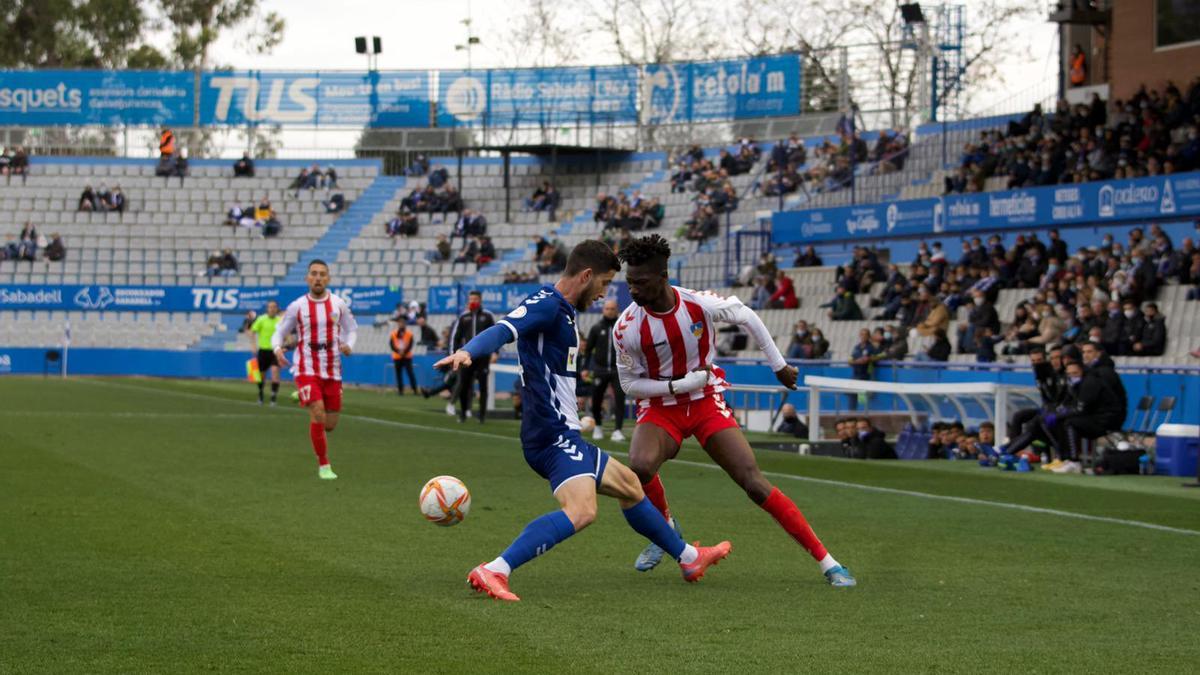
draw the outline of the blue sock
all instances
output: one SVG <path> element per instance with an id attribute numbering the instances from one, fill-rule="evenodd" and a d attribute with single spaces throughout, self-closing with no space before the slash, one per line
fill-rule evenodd
<path id="1" fill-rule="evenodd" d="M 545 514 L 530 522 L 522 532 L 500 556 L 514 570 L 539 555 L 543 554 L 558 543 L 572 536 L 575 532 L 574 526 L 565 513 L 560 510 Z"/>
<path id="2" fill-rule="evenodd" d="M 634 530 L 657 545 L 678 561 L 685 548 L 686 544 L 668 523 L 650 501 L 648 497 L 644 497 L 642 501 L 632 507 L 623 510 L 623 514 L 630 525 Z"/>

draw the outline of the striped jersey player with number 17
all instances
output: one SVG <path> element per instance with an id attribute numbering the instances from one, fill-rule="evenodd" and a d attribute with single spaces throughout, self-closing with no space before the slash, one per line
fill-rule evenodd
<path id="1" fill-rule="evenodd" d="M 298 333 L 298 342 L 296 350 L 295 381 L 298 389 L 300 405 L 310 411 L 310 437 L 319 465 L 318 476 L 328 481 L 337 478 L 330 465 L 327 452 L 327 433 L 333 431 L 338 424 L 342 397 L 342 379 L 341 356 L 350 356 L 356 341 L 357 324 L 346 301 L 328 290 L 330 278 L 328 265 L 319 259 L 309 263 L 306 279 L 310 291 L 289 304 L 272 338 L 272 348 L 281 367 L 290 365 L 284 354 L 284 340 L 294 331 Z"/>
<path id="2" fill-rule="evenodd" d="M 626 277 L 633 303 L 622 313 L 612 331 L 620 383 L 626 394 L 638 400 L 637 423 L 630 447 L 630 465 L 641 481 L 647 497 L 674 526 L 658 472 L 662 464 L 676 455 L 684 438 L 692 436 L 753 501 L 770 514 L 817 561 L 828 582 L 834 586 L 855 586 L 854 577 L 829 554 L 793 501 L 765 479 L 752 451 L 722 395 L 729 386 L 719 368 L 714 368 L 716 321 L 741 325 L 756 339 L 781 384 L 794 390 L 798 372 L 784 360 L 762 320 L 736 297 L 725 298 L 712 293 L 673 287 L 668 278 L 669 243 L 655 234 L 622 245 L 619 256 L 627 264 Z M 651 544 L 634 563 L 637 570 L 646 572 L 657 565 L 663 553 Z"/>

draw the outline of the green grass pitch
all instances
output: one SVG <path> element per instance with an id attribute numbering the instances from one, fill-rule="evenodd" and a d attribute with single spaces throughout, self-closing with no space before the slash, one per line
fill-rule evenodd
<path id="1" fill-rule="evenodd" d="M 857 574 L 858 589 L 829 589 L 810 558 L 693 445 L 663 471 L 669 498 L 689 538 L 733 541 L 733 554 L 697 585 L 684 584 L 672 563 L 645 575 L 631 569 L 643 542 L 626 525 L 614 501 L 602 499 L 598 523 L 513 575 L 521 604 L 501 604 L 470 592 L 464 580 L 469 568 L 498 554 L 529 519 L 556 507 L 547 487 L 522 461 L 515 421 L 457 424 L 435 402 L 365 390 L 348 390 L 343 422 L 329 440 L 337 482 L 318 481 L 304 415 L 289 402 L 271 410 L 252 405 L 253 387 L 245 383 L 111 379 L 44 380 L 0 377 L 0 672 L 484 672 L 661 673 L 688 672 L 1194 672 L 1200 657 L 1200 492 L 1172 478 L 1019 475 L 958 463 L 860 463 L 762 452 L 758 457 L 774 482 L 795 499 L 836 557 Z M 461 477 L 473 492 L 472 512 L 462 525 L 442 529 L 422 521 L 416 504 L 419 487 L 438 473 Z"/>

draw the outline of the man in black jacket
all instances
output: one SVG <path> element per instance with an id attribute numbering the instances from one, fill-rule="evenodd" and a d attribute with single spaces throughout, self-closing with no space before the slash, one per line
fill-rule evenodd
<path id="1" fill-rule="evenodd" d="M 1011 417 L 1008 427 L 1008 441 L 1001 451 L 1005 453 L 1014 454 L 1025 449 L 1035 441 L 1049 442 L 1057 447 L 1056 439 L 1049 433 L 1043 419 L 1043 415 L 1056 413 L 1066 400 L 1067 390 L 1063 371 L 1061 350 L 1058 346 L 1051 349 L 1048 357 L 1043 348 L 1039 345 L 1033 348 L 1029 355 L 1036 382 L 1042 401 L 1041 408 L 1027 408 L 1016 411 Z M 1056 459 L 1060 453 L 1055 451 Z"/>
<path id="2" fill-rule="evenodd" d="M 862 459 L 896 459 L 897 457 L 892 446 L 888 444 L 882 431 L 875 429 L 867 418 L 858 418 L 857 423 L 856 435 L 853 442 L 853 458 Z"/>
<path id="3" fill-rule="evenodd" d="M 1099 438 L 1110 432 L 1120 430 L 1127 414 L 1127 400 L 1125 390 L 1114 368 L 1112 360 L 1095 345 L 1089 342 L 1081 346 L 1082 358 L 1087 365 L 1086 372 L 1082 364 L 1072 363 L 1067 366 L 1067 382 L 1072 394 L 1070 409 L 1056 419 L 1048 419 L 1047 424 L 1060 424 L 1066 437 L 1070 459 L 1055 471 L 1061 473 L 1080 473 L 1081 467 L 1078 461 L 1084 440 Z"/>
<path id="4" fill-rule="evenodd" d="M 456 320 L 451 330 L 448 353 L 453 354 L 478 334 L 495 324 L 494 314 L 482 308 L 482 297 L 480 291 L 472 290 L 468 296 L 468 308 Z M 470 366 L 460 370 L 456 394 L 459 402 L 458 416 L 459 422 L 464 422 L 470 409 L 474 383 L 478 381 L 480 395 L 479 408 L 479 422 L 484 423 L 487 411 L 489 360 L 480 358 Z"/>
<path id="5" fill-rule="evenodd" d="M 1159 312 L 1156 303 L 1148 303 L 1143 313 L 1144 322 L 1137 340 L 1132 345 L 1130 355 L 1137 356 L 1160 356 L 1164 353 L 1167 337 L 1167 331 L 1164 318 Z"/>
<path id="6" fill-rule="evenodd" d="M 619 313 L 619 309 L 616 300 L 609 299 L 605 301 L 603 308 L 603 318 L 591 328 L 586 340 L 586 344 L 582 358 L 583 369 L 580 374 L 582 379 L 586 381 L 590 375 L 592 379 L 592 416 L 596 421 L 593 439 L 599 440 L 603 439 L 602 421 L 602 405 L 608 389 L 612 387 L 613 397 L 614 430 L 610 438 L 615 441 L 625 441 L 622 429 L 625 413 L 625 395 L 617 376 L 616 363 L 616 354 L 611 337 L 613 327 L 616 323 Z"/>
<path id="7" fill-rule="evenodd" d="M 1001 325 L 998 314 L 993 304 L 987 300 L 986 293 L 980 290 L 973 290 L 971 293 L 973 304 L 969 313 L 967 321 L 960 329 L 959 338 L 959 353 L 971 353 L 975 351 L 975 335 L 983 328 L 989 328 L 993 334 L 1001 334 Z"/>

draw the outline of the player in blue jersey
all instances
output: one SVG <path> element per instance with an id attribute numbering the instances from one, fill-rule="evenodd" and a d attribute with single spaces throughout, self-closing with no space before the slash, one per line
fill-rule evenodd
<path id="1" fill-rule="evenodd" d="M 470 571 L 467 582 L 477 591 L 505 601 L 520 600 L 509 588 L 510 572 L 591 524 L 596 517 L 598 493 L 617 498 L 631 528 L 661 547 L 679 562 L 683 577 L 688 582 L 698 581 L 709 567 L 728 555 L 732 547 L 727 540 L 711 548 L 687 545 L 648 500 L 635 473 L 581 437 L 575 391 L 580 340 L 576 324 L 577 313 L 605 295 L 605 290 L 621 264 L 609 246 L 594 239 L 575 245 L 560 280 L 533 293 L 494 326 L 480 333 L 462 348 L 434 365 L 439 368 L 459 369 L 470 366 L 474 360 L 486 358 L 508 343 L 516 340 L 523 388 L 522 443 L 526 462 L 548 482 L 562 508 L 534 519 L 499 557 Z M 675 391 L 681 392 L 704 386 L 709 374 L 701 370 L 674 381 Z"/>

